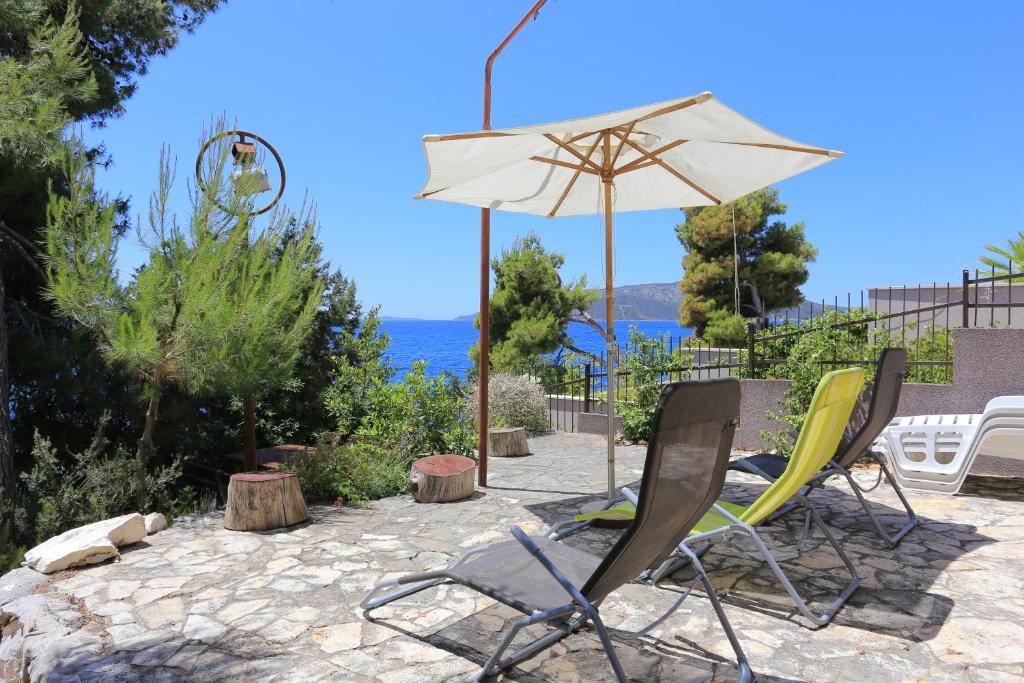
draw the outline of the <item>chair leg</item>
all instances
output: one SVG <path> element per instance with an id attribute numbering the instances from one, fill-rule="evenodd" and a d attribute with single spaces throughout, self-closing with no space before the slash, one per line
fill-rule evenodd
<path id="1" fill-rule="evenodd" d="M 437 585 L 450 578 L 448 572 L 473 556 L 489 547 L 485 545 L 472 548 L 462 554 L 445 569 L 411 574 L 380 582 L 373 587 L 364 598 L 359 606 L 367 612 L 406 596 L 410 595 L 435 585 Z M 381 596 L 374 597 L 384 589 L 407 584 L 413 584 L 406 587 Z"/>
<path id="2" fill-rule="evenodd" d="M 826 538 L 840 557 L 852 577 L 851 581 L 836 600 L 820 615 L 814 613 L 790 581 L 767 546 L 753 527 L 745 523 L 732 525 L 731 530 L 735 532 L 741 532 L 748 536 L 787 592 L 802 615 L 818 627 L 827 624 L 859 585 L 860 579 L 853 564 L 811 506 L 803 499 L 803 503 L 809 510 L 811 519 L 816 526 L 821 529 Z"/>
<path id="3" fill-rule="evenodd" d="M 595 607 L 590 607 L 590 612 L 589 616 L 598 634 L 604 648 L 606 655 L 619 683 L 629 683 L 628 679 L 615 652 L 611 639 Z"/>
<path id="4" fill-rule="evenodd" d="M 528 658 L 534 654 L 554 644 L 583 624 L 579 618 L 566 621 L 565 617 L 573 613 L 575 608 L 569 607 L 541 611 L 519 619 L 509 627 L 498 646 L 488 659 L 477 676 L 478 681 L 497 674 Z M 552 631 L 534 640 L 505 659 L 501 659 L 501 655 L 505 652 L 522 629 L 530 625 L 555 620 L 563 621 Z"/>
<path id="5" fill-rule="evenodd" d="M 447 579 L 446 570 L 434 571 L 407 575 L 399 578 L 383 581 L 375 585 L 364 598 L 360 606 L 367 612 L 399 599 L 439 584 Z M 413 584 L 380 596 L 376 595 L 383 590 L 392 587 L 407 584 Z"/>
<path id="6" fill-rule="evenodd" d="M 701 567 L 699 576 L 714 610 L 736 656 L 740 675 L 740 683 L 750 683 L 753 679 L 753 674 L 741 645 L 726 615 L 713 586 Z"/>
<path id="7" fill-rule="evenodd" d="M 709 579 L 697 553 L 685 544 L 680 544 L 679 551 L 685 555 L 687 560 L 692 563 L 697 575 L 680 598 L 661 616 L 636 633 L 637 636 L 644 634 L 663 621 L 676 610 L 690 593 L 696 582 L 700 581 L 736 656 L 741 683 L 750 683 L 753 679 L 753 675 L 747 659 L 740 643 L 726 615 L 715 590 Z"/>
<path id="8" fill-rule="evenodd" d="M 883 527 L 868 503 L 859 485 L 853 478 L 851 473 L 844 468 L 841 471 L 879 535 L 888 546 L 892 548 L 897 546 L 905 535 L 917 525 L 918 519 L 916 514 L 910 505 L 900 487 L 891 474 L 882 457 L 872 452 L 866 454 L 878 463 L 881 472 L 895 492 L 908 516 L 908 522 L 898 530 L 896 534 L 890 535 Z"/>

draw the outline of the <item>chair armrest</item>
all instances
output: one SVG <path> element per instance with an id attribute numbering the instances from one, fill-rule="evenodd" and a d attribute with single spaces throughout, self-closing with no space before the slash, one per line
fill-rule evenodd
<path id="1" fill-rule="evenodd" d="M 578 589 L 554 564 L 532 538 L 518 526 L 513 526 L 510 531 L 520 543 L 555 579 L 572 598 L 576 602 L 582 606 L 589 606 L 589 602 L 585 599 Z"/>

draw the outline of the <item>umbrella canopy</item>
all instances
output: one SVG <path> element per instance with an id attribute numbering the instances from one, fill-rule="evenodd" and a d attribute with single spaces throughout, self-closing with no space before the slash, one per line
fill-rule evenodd
<path id="1" fill-rule="evenodd" d="M 548 216 L 560 216 L 602 213 L 598 201 L 605 164 L 602 134 L 609 130 L 611 139 L 616 211 L 628 211 L 701 206 L 723 203 L 825 163 L 843 154 L 783 137 L 747 119 L 718 101 L 711 93 L 596 116 L 532 126 L 448 135 L 429 135 L 423 138 L 430 175 L 418 198 L 424 197 L 486 208 Z"/>
<path id="2" fill-rule="evenodd" d="M 428 135 L 423 138 L 430 174 L 417 199 L 427 198 L 493 209 L 553 217 L 605 213 L 606 305 L 608 356 L 608 495 L 614 496 L 614 370 L 617 351 L 614 338 L 612 263 L 612 212 L 719 205 L 839 157 L 843 153 L 808 145 L 779 135 L 734 112 L 708 93 L 596 116 L 530 126 L 447 135 Z M 486 422 L 486 407 L 481 405 L 480 419 Z M 486 382 L 486 368 L 481 368 L 481 383 Z M 481 344 L 489 343 L 482 328 Z"/>

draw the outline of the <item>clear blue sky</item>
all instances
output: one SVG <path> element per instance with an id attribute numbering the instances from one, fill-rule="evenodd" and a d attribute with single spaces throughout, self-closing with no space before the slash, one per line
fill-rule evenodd
<path id="1" fill-rule="evenodd" d="M 1003 243 L 1024 226 L 1024 76 L 1024 2 L 997 2 L 697 2 L 677 0 L 553 0 L 504 53 L 495 69 L 493 123 L 498 128 L 594 114 L 710 90 L 723 102 L 768 127 L 801 141 L 847 152 L 846 157 L 779 185 L 791 219 L 806 221 L 808 238 L 821 250 L 804 293 L 818 300 L 865 286 L 955 280 L 961 267 L 974 267 L 987 242 Z M 448 318 L 477 309 L 478 209 L 411 199 L 426 178 L 421 135 L 479 129 L 483 60 L 529 5 L 531 0 L 403 2 L 233 0 L 151 67 L 122 117 L 86 135 L 105 142 L 115 164 L 99 178 L 105 189 L 131 197 L 138 213 L 155 184 L 160 144 L 168 142 L 179 159 L 180 205 L 203 125 L 220 112 L 268 138 L 282 152 L 290 177 L 285 199 L 296 205 L 306 188 L 319 206 L 326 257 L 356 281 L 365 304 L 382 304 L 384 315 Z M 617 284 L 679 280 L 682 254 L 673 229 L 682 213 L 659 211 L 619 215 L 617 223 Z M 532 228 L 566 257 L 565 275 L 603 283 L 599 217 L 548 219 L 494 213 L 493 252 Z M 126 268 L 138 260 L 137 249 L 123 251 Z"/>

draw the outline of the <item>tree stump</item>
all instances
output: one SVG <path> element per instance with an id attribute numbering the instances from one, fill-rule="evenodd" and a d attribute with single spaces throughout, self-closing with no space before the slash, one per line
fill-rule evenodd
<path id="1" fill-rule="evenodd" d="M 438 455 L 422 458 L 413 463 L 410 474 L 409 491 L 417 502 L 425 503 L 436 502 L 450 502 L 470 497 L 474 491 L 474 478 L 475 462 L 469 458 L 457 455 Z"/>
<path id="2" fill-rule="evenodd" d="M 264 473 L 244 473 L 231 475 L 229 483 L 224 527 L 230 530 L 253 531 L 273 529 L 293 525 L 307 520 L 309 516 L 301 490 L 298 476 L 291 472 L 268 472 Z"/>
<path id="3" fill-rule="evenodd" d="M 511 457 L 528 455 L 529 451 L 526 430 L 523 426 L 514 428 L 492 428 L 488 430 L 489 448 L 489 455 L 496 457 Z"/>

